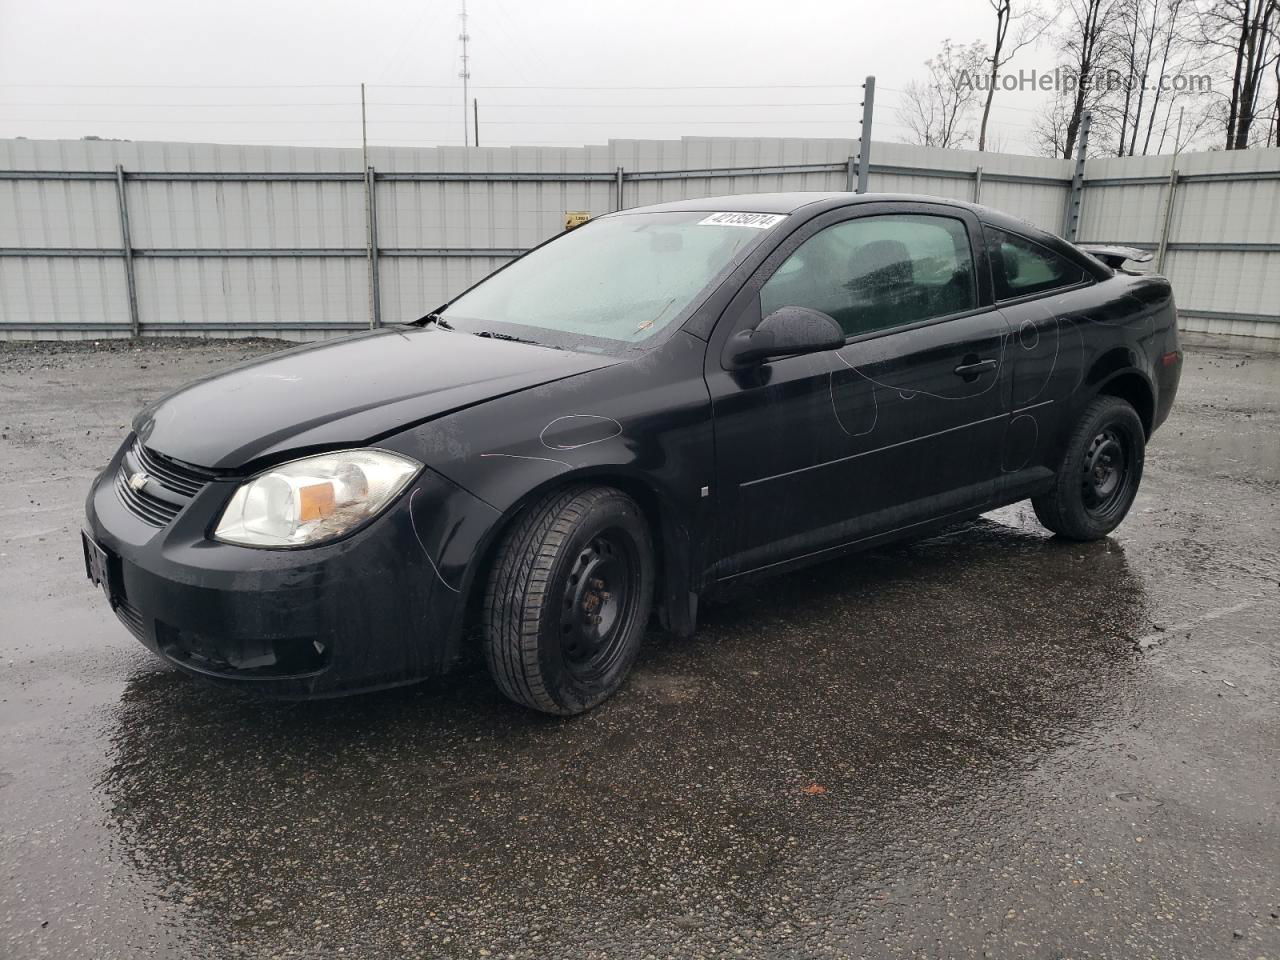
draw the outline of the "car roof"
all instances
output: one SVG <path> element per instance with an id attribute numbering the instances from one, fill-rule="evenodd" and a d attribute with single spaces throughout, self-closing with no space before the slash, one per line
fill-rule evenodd
<path id="1" fill-rule="evenodd" d="M 858 195 L 840 192 L 804 191 L 729 195 L 679 200 L 626 209 L 623 213 L 684 211 L 739 212 L 790 214 L 805 206 L 827 200 L 842 200 L 846 202 Z"/>
<path id="2" fill-rule="evenodd" d="M 728 195 L 678 200 L 627 209 L 606 215 L 611 216 L 656 212 L 737 212 L 793 214 L 802 210 L 813 216 L 830 209 L 863 203 L 882 202 L 918 203 L 924 202 L 969 210 L 982 221 L 1042 241 L 1059 241 L 1051 234 L 1025 220 L 989 207 L 950 198 L 918 194 L 874 193 L 857 194 L 843 191 L 793 191 L 783 192 Z"/>
<path id="3" fill-rule="evenodd" d="M 926 202 L 965 208 L 981 214 L 991 213 L 994 217 L 1007 218 L 996 211 L 963 201 L 942 197 L 912 194 L 884 193 L 871 193 L 859 194 L 841 191 L 793 191 L 783 192 L 726 195 L 678 200 L 630 208 L 617 212 L 624 214 L 679 211 L 736 212 L 791 214 L 810 207 L 816 207 L 820 210 L 855 204 L 877 202 Z"/>

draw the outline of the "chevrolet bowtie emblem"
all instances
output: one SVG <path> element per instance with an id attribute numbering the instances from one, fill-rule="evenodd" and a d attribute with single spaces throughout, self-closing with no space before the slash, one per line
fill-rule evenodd
<path id="1" fill-rule="evenodd" d="M 141 492 L 150 478 L 145 472 L 139 471 L 130 475 L 127 482 L 130 488 L 135 492 Z"/>

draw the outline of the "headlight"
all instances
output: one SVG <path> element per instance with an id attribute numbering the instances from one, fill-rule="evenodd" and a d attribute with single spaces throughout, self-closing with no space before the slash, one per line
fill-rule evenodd
<path id="1" fill-rule="evenodd" d="M 379 512 L 404 489 L 421 468 L 421 464 L 399 455 L 372 448 L 339 452 L 302 459 L 276 467 L 241 484 L 224 510 L 214 534 L 215 539 L 243 545 L 262 547 L 288 547 L 310 545 L 342 535 Z"/>

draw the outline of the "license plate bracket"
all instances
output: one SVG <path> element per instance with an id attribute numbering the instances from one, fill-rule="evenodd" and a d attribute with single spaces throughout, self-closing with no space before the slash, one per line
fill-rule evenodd
<path id="1" fill-rule="evenodd" d="M 115 590 L 112 578 L 112 555 L 85 532 L 82 530 L 82 542 L 87 576 L 90 581 L 101 588 L 109 602 L 113 602 L 118 591 Z"/>

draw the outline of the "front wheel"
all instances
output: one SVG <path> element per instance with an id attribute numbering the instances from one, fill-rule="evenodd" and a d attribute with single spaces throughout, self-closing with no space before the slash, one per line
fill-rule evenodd
<path id="1" fill-rule="evenodd" d="M 652 539 L 642 512 L 633 500 L 615 488 L 577 486 L 554 492 L 529 509 L 505 537 L 487 585 L 483 610 L 483 645 L 488 666 L 497 685 L 512 700 L 539 711 L 566 716 L 586 711 L 617 691 L 633 664 L 648 621 L 655 579 Z"/>
<path id="2" fill-rule="evenodd" d="M 1136 496 L 1144 468 L 1145 433 L 1141 420 L 1132 406 L 1120 397 L 1100 396 L 1088 405 L 1071 435 L 1052 490 L 1031 499 L 1037 517 L 1046 528 L 1066 538 L 1083 541 L 1100 539 L 1115 529 L 1124 519 Z"/>

